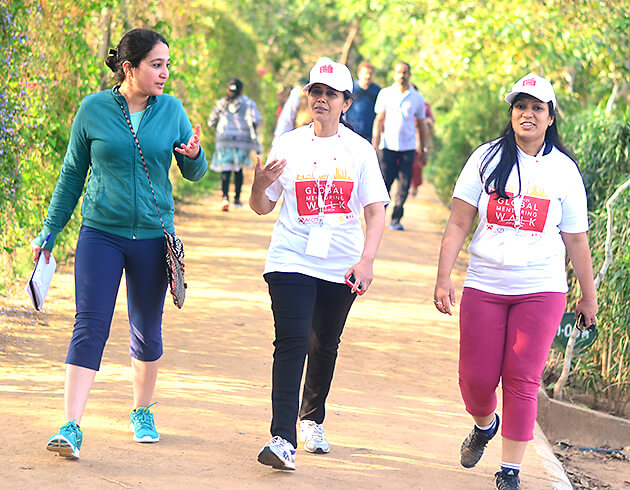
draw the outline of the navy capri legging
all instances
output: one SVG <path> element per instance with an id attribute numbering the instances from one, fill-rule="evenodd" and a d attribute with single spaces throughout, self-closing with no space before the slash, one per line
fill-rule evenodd
<path id="1" fill-rule="evenodd" d="M 164 238 L 144 240 L 132 240 L 116 236 L 84 225 L 80 229 L 75 258 L 75 280 L 76 312 L 74 330 L 65 363 L 95 370 L 99 369 L 104 348 L 108 337 L 123 270 L 125 271 L 130 335 L 129 355 L 141 361 L 154 361 L 160 358 L 163 352 L 161 326 L 167 283 L 164 252 Z"/>

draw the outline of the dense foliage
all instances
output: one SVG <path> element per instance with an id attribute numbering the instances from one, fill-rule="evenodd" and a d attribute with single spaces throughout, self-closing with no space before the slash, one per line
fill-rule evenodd
<path id="1" fill-rule="evenodd" d="M 361 54 L 380 64 L 384 75 L 395 59 L 405 59 L 412 64 L 412 78 L 416 80 L 436 113 L 437 150 L 427 171 L 441 199 L 448 204 L 455 180 L 471 151 L 481 143 L 496 137 L 508 120 L 503 96 L 517 79 L 531 71 L 553 80 L 560 106 L 559 125 L 561 134 L 575 154 L 582 170 L 589 198 L 590 237 L 596 273 L 603 263 L 606 222 L 605 202 L 622 182 L 630 178 L 630 123 L 628 119 L 630 96 L 630 4 L 623 2 L 528 0 L 505 2 L 501 0 L 463 2 L 453 1 L 404 3 L 396 10 L 385 2 L 376 3 L 363 24 Z M 621 415 L 629 403 L 630 323 L 629 307 L 630 266 L 630 193 L 626 191 L 614 208 L 613 261 L 598 290 L 600 339 L 591 349 L 574 360 L 574 369 L 569 388 L 592 393 L 598 405 Z M 550 358 L 547 378 L 553 383 L 564 353 L 556 352 Z M 574 278 L 570 275 L 569 309 L 577 302 L 579 289 Z M 410 27 L 397 34 L 390 30 L 379 28 L 384 24 Z M 391 45 L 392 36 L 396 39 L 395 50 L 383 50 L 382 45 Z"/>
<path id="2" fill-rule="evenodd" d="M 124 32 L 132 27 L 147 27 L 163 32 L 171 44 L 172 70 L 167 90 L 182 100 L 193 123 L 202 124 L 202 144 L 212 155 L 213 137 L 205 122 L 216 100 L 224 94 L 226 83 L 230 76 L 239 76 L 253 95 L 258 96 L 257 56 L 256 45 L 246 31 L 221 9 L 200 6 L 191 17 L 188 5 L 162 6 L 157 2 L 101 1 L 83 0 L 74 2 L 22 0 L 7 3 L 3 0 L 0 6 L 3 62 L 0 68 L 0 78 L 9 82 L 0 89 L 0 115 L 2 126 L 0 146 L 0 227 L 3 231 L 0 265 L 14 273 L 0 278 L 0 286 L 16 277 L 23 277 L 28 267 L 29 242 L 39 229 L 60 170 L 74 114 L 84 96 L 113 85 L 112 74 L 103 63 L 107 49 L 115 45 Z M 212 173 L 194 186 L 173 173 L 176 197 L 180 199 L 213 188 L 216 181 Z M 62 259 L 72 252 L 78 230 L 78 208 L 72 220 L 57 240 L 55 254 Z M 227 46 L 239 46 L 238 56 L 231 50 Z"/>
<path id="3" fill-rule="evenodd" d="M 531 70 L 553 80 L 560 106 L 560 132 L 575 152 L 588 188 L 592 228 L 591 234 L 596 270 L 603 260 L 604 203 L 617 186 L 628 177 L 628 114 L 630 67 L 630 8 L 628 1 L 604 2 L 597 0 L 371 0 L 270 0 L 262 3 L 249 0 L 198 0 L 191 2 L 156 0 L 0 0 L 0 248 L 0 267 L 7 272 L 0 279 L 0 286 L 26 274 L 30 240 L 38 232 L 60 168 L 74 113 L 85 95 L 111 86 L 111 78 L 103 63 L 105 54 L 130 27 L 147 27 L 163 32 L 171 44 L 172 70 L 167 89 L 183 101 L 193 124 L 202 123 L 202 143 L 211 156 L 214 136 L 204 123 L 231 75 L 244 80 L 244 92 L 255 99 L 264 116 L 263 143 L 267 150 L 275 121 L 278 94 L 307 74 L 309 66 L 322 54 L 346 61 L 354 72 L 359 61 L 369 59 L 376 67 L 376 80 L 381 86 L 392 83 L 391 66 L 396 59 L 407 60 L 412 68 L 412 80 L 431 104 L 436 117 L 436 143 L 428 173 L 442 199 L 447 203 L 456 178 L 472 149 L 497 135 L 508 120 L 503 96 L 513 82 Z M 605 395 L 617 411 L 628 390 L 626 374 L 630 358 L 628 332 L 629 263 L 628 196 L 623 196 L 615 211 L 614 261 L 599 290 L 601 339 L 589 352 L 576 359 L 578 369 L 571 382 Z M 176 195 L 180 200 L 215 187 L 211 172 L 200 184 L 187 184 L 173 175 Z M 72 254 L 79 219 L 77 215 L 57 240 L 56 256 Z M 572 283 L 570 299 L 575 302 L 576 286 Z"/>
<path id="4" fill-rule="evenodd" d="M 630 192 L 626 191 L 615 204 L 613 209 L 614 227 L 612 250 L 614 258 L 598 290 L 600 309 L 598 316 L 600 338 L 591 350 L 577 358 L 571 386 L 583 391 L 595 393 L 597 404 L 614 413 L 624 414 L 630 402 L 630 370 L 628 365 L 630 360 L 630 283 Z M 630 178 L 630 109 L 620 114 L 583 115 L 575 119 L 567 134 L 567 141 L 580 160 L 580 167 L 588 192 L 589 204 L 590 236 L 595 272 L 600 269 L 604 261 L 607 216 L 605 203 L 618 187 Z M 571 303 L 575 303 L 577 289 L 575 277 L 571 276 Z M 556 364 L 562 356 L 561 352 L 550 359 L 550 365 Z"/>

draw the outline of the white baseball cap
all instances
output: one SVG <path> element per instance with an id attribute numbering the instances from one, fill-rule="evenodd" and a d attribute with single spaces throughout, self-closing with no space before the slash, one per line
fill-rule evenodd
<path id="1" fill-rule="evenodd" d="M 321 57 L 316 63 L 310 71 L 309 83 L 303 87 L 303 91 L 308 90 L 313 84 L 320 83 L 326 85 L 338 91 L 343 92 L 348 91 L 353 92 L 353 82 L 351 73 L 347 66 L 343 64 L 335 62 L 327 57 Z"/>
<path id="2" fill-rule="evenodd" d="M 529 73 L 518 81 L 512 88 L 510 92 L 505 96 L 505 101 L 511 104 L 520 92 L 533 96 L 543 102 L 552 102 L 554 109 L 557 107 L 557 103 L 555 93 L 551 84 L 548 80 L 532 73 Z"/>

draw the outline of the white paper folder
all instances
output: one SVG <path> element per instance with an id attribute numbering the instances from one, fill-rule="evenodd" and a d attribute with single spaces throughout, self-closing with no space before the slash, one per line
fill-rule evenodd
<path id="1" fill-rule="evenodd" d="M 47 293 L 54 273 L 56 269 L 56 262 L 52 254 L 50 255 L 50 259 L 47 265 L 44 253 L 41 253 L 31 276 L 26 286 L 26 291 L 30 298 L 34 307 L 38 311 L 42 311 Z"/>

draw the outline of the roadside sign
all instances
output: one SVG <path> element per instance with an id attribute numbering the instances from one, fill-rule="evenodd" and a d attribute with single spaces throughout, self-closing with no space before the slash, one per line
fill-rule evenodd
<path id="1" fill-rule="evenodd" d="M 575 316 L 573 312 L 566 312 L 563 316 L 552 345 L 554 349 L 564 352 L 571 332 L 575 323 Z M 574 348 L 574 355 L 577 355 L 587 350 L 596 340 L 598 336 L 597 330 L 590 331 L 585 328 L 580 334 L 576 340 Z"/>

